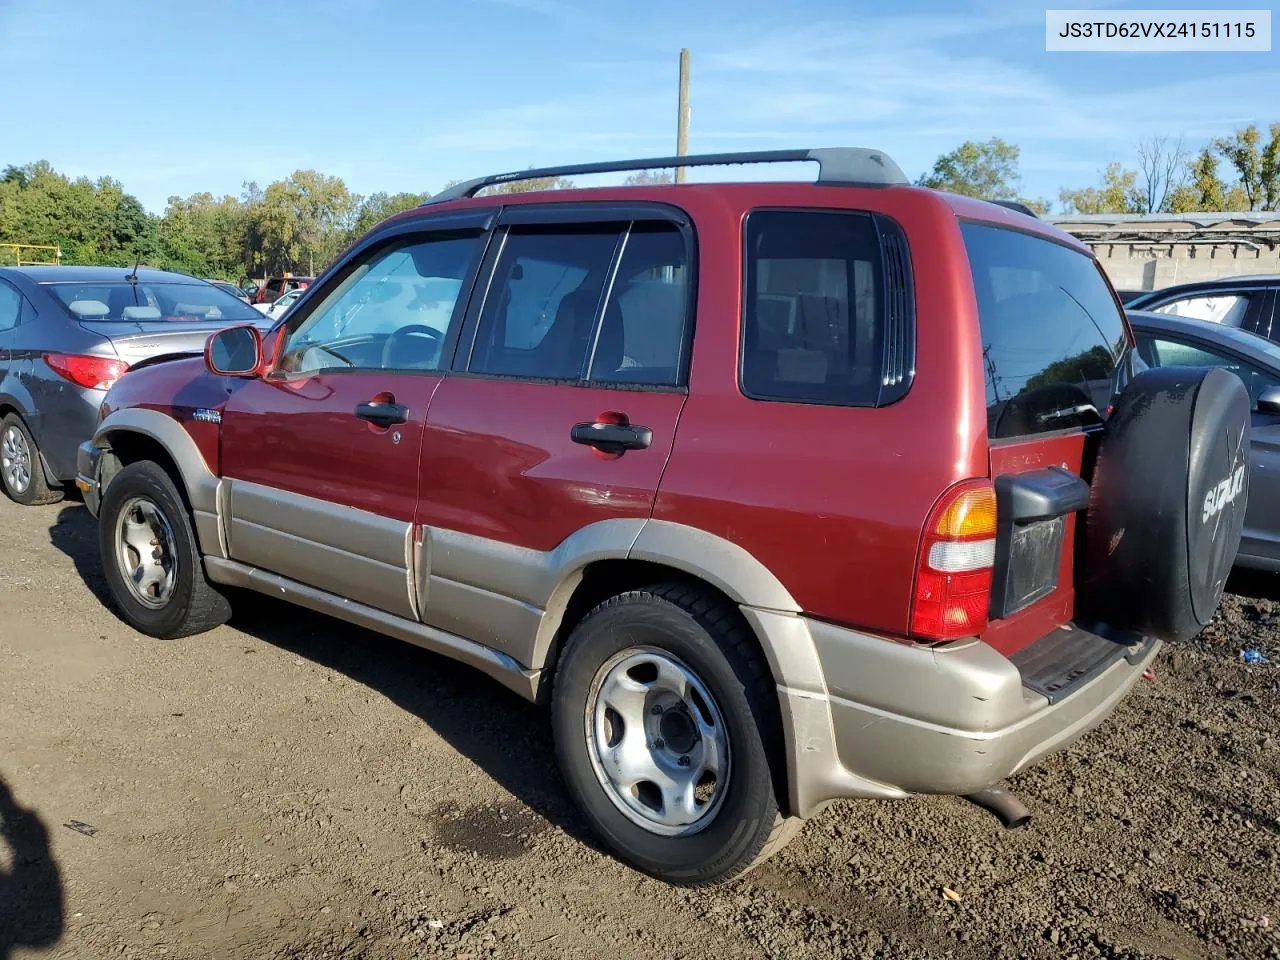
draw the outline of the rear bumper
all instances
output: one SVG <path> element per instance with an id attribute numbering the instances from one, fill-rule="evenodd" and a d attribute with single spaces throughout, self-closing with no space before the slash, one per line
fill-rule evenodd
<path id="1" fill-rule="evenodd" d="M 925 793 L 965 795 L 988 787 L 1065 747 L 1106 719 L 1161 648 L 1155 640 L 1125 645 L 1076 628 L 1072 634 L 1093 651 L 1082 670 L 1067 663 L 1062 685 L 1046 684 L 1046 657 L 1016 657 L 1028 674 L 1026 678 L 1014 662 L 980 640 L 936 649 L 904 645 L 822 622 L 755 611 L 754 621 L 802 620 L 817 652 L 823 690 L 779 685 L 788 743 L 791 804 L 795 814 L 809 817 L 834 798 L 868 796 L 891 797 Z M 1051 653 L 1061 637 L 1052 635 L 1032 646 Z"/>
<path id="2" fill-rule="evenodd" d="M 102 450 L 89 441 L 82 442 L 77 451 L 77 465 L 75 483 L 82 494 L 86 507 L 95 518 L 98 514 L 100 505 L 100 467 Z"/>

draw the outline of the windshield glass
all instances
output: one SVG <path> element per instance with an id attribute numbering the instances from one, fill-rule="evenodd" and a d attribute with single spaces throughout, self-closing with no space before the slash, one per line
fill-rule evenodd
<path id="1" fill-rule="evenodd" d="M 122 282 L 49 283 L 48 288 L 76 319 L 90 321 L 161 322 L 213 321 L 229 323 L 260 321 L 262 315 L 225 291 L 209 284 L 165 282 L 140 282 L 136 284 Z"/>

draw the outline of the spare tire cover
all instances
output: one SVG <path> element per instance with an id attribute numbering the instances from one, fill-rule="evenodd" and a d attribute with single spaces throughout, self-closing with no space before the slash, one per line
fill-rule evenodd
<path id="1" fill-rule="evenodd" d="M 1077 616 L 1171 641 L 1187 639 L 1199 632 L 1213 617 L 1240 544 L 1247 501 L 1251 402 L 1241 379 L 1222 368 L 1165 367 L 1144 371 L 1135 377 L 1118 398 L 1101 438 L 1091 482 L 1091 493 L 1077 565 Z"/>

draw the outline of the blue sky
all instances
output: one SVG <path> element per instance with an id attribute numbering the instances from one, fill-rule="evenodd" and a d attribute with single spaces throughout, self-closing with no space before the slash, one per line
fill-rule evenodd
<path id="1" fill-rule="evenodd" d="M 447 181 L 510 168 L 674 153 L 677 62 L 681 46 L 692 50 L 690 152 L 865 144 L 888 151 L 913 178 L 961 141 L 1000 136 L 1021 145 L 1024 193 L 1056 199 L 1059 186 L 1088 186 L 1111 159 L 1133 164 L 1137 139 L 1151 135 L 1185 136 L 1191 146 L 1249 123 L 1280 121 L 1280 53 L 1120 54 L 1046 53 L 1043 5 L 1007 0 L 860 2 L 856 0 L 651 0 L 643 4 L 598 0 L 213 0 L 0 0 L 0 63 L 13 91 L 0 99 L 0 164 L 46 159 L 68 175 L 112 175 L 157 213 L 171 194 L 239 193 L 242 181 L 269 182 L 308 167 L 339 176 L 357 193 L 437 190 Z M 1058 3 L 1065 7 L 1248 8 L 1261 2 Z"/>

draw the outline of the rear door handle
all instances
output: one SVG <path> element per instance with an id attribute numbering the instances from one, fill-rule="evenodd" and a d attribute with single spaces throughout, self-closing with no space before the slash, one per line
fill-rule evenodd
<path id="1" fill-rule="evenodd" d="M 409 408 L 405 405 L 393 402 L 371 402 L 359 403 L 355 409 L 355 416 L 359 419 L 384 427 L 407 422 L 409 412 Z"/>
<path id="2" fill-rule="evenodd" d="M 573 442 L 590 446 L 604 453 L 621 454 L 629 450 L 648 449 L 652 440 L 652 431 L 647 427 L 625 423 L 597 421 L 575 424 L 570 432 Z"/>

